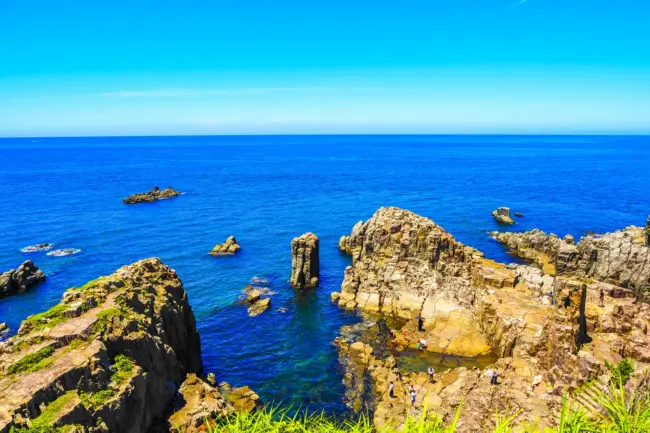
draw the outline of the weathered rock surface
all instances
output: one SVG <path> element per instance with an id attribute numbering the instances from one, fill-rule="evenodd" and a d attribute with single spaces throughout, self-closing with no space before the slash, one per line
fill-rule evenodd
<path id="1" fill-rule="evenodd" d="M 369 220 L 355 225 L 350 236 L 341 237 L 339 250 L 352 255 L 352 265 L 346 269 L 341 292 L 332 294 L 332 300 L 342 308 L 398 319 L 394 336 L 387 340 L 384 334 L 365 340 L 344 330 L 336 342 L 345 372 L 346 397 L 354 411 L 370 411 L 378 428 L 388 421 L 400 423 L 408 416 L 419 416 L 426 397 L 432 412 L 450 418 L 464 398 L 458 432 L 478 432 L 493 422 L 494 408 L 516 414 L 515 424 L 522 424 L 539 419 L 541 427 L 555 425 L 562 398 L 588 382 L 605 383 L 610 379 L 604 362 L 617 363 L 623 356 L 634 359 L 639 374 L 650 361 L 649 315 L 650 305 L 639 302 L 635 295 L 645 271 L 646 250 L 643 229 L 629 228 L 621 232 L 583 239 L 577 246 L 571 237 L 549 236 L 538 230 L 521 234 L 493 234 L 515 253 L 532 261 L 535 265 L 505 265 L 485 259 L 480 252 L 461 244 L 430 220 L 397 208 L 382 208 Z M 502 376 L 502 386 L 490 387 L 486 372 L 457 369 L 446 371 L 432 385 L 425 374 L 397 370 L 396 356 L 422 339 L 427 340 L 427 351 L 475 357 L 490 350 L 500 358 L 495 365 Z M 405 393 L 408 383 L 414 385 L 418 396 L 413 408 Z M 397 398 L 388 398 L 388 381 L 394 381 Z M 622 278 L 625 270 L 630 270 L 631 278 Z M 402 384 L 398 379 L 398 371 L 406 379 Z M 635 284 L 620 284 L 632 280 Z"/>
<path id="2" fill-rule="evenodd" d="M 255 317 L 260 315 L 266 311 L 270 307 L 271 303 L 270 298 L 260 299 L 259 298 L 253 302 L 248 309 L 248 315 L 251 317 Z"/>
<path id="3" fill-rule="evenodd" d="M 132 204 L 148 202 L 152 202 L 158 200 L 172 198 L 177 196 L 181 194 L 181 192 L 177 191 L 170 187 L 162 190 L 159 189 L 158 186 L 154 186 L 154 187 L 151 191 L 144 193 L 137 193 L 129 196 L 122 201 L 126 204 Z"/>
<path id="4" fill-rule="evenodd" d="M 292 270 L 290 282 L 294 288 L 309 288 L 314 287 L 318 284 L 319 278 L 319 239 L 314 233 L 306 233 L 298 237 L 294 238 L 291 242 L 292 256 Z"/>
<path id="5" fill-rule="evenodd" d="M 237 253 L 241 248 L 237 242 L 234 236 L 229 236 L 226 241 L 222 244 L 218 244 L 211 250 L 210 254 L 214 256 L 220 256 L 233 255 Z"/>
<path id="6" fill-rule="evenodd" d="M 650 246 L 650 216 L 649 216 L 646 223 L 645 231 L 646 245 L 649 246 Z"/>
<path id="7" fill-rule="evenodd" d="M 533 261 L 544 269 L 545 273 L 592 279 L 631 289 L 640 295 L 645 296 L 650 292 L 650 247 L 645 243 L 644 234 L 645 229 L 632 226 L 619 231 L 598 235 L 584 236 L 576 246 L 573 237 L 565 237 L 564 242 L 553 234 L 548 235 L 538 230 L 521 233 L 495 233 L 496 239 L 507 246 L 514 254 Z"/>
<path id="8" fill-rule="evenodd" d="M 261 402 L 259 396 L 252 390 L 248 386 L 233 388 L 226 382 L 223 382 L 218 386 L 226 399 L 233 407 L 237 411 L 245 411 L 249 412 L 261 407 Z"/>
<path id="9" fill-rule="evenodd" d="M 24 426 L 29 419 L 36 424 L 48 407 L 60 407 L 62 400 L 74 402 L 70 411 L 46 414 L 55 426 L 83 424 L 91 431 L 104 429 L 120 432 L 142 432 L 165 415 L 177 389 L 190 372 L 200 373 L 202 368 L 200 344 L 194 317 L 181 282 L 176 273 L 157 259 L 148 259 L 120 269 L 110 276 L 100 278 L 81 287 L 66 291 L 60 304 L 46 312 L 29 317 L 21 326 L 18 335 L 0 344 L 0 432 L 5 433 L 13 426 Z"/>
<path id="10" fill-rule="evenodd" d="M 28 260 L 23 263 L 15 270 L 10 270 L 1 274 L 0 275 L 0 298 L 2 298 L 18 292 L 26 290 L 45 280 L 46 276 L 32 261 Z"/>
<path id="11" fill-rule="evenodd" d="M 500 207 L 493 211 L 492 214 L 493 218 L 499 223 L 511 225 L 515 223 L 510 214 L 510 208 L 506 207 Z"/>
<path id="12" fill-rule="evenodd" d="M 4 322 L 0 322 L 0 333 L 4 332 L 8 330 L 8 326 Z"/>
<path id="13" fill-rule="evenodd" d="M 218 388 L 201 379 L 194 374 L 189 374 L 187 378 L 180 387 L 176 401 L 179 406 L 175 412 L 171 415 L 168 421 L 168 426 L 171 431 L 192 433 L 190 432 L 205 431 L 200 427 L 204 427 L 206 420 L 210 421 L 218 417 L 230 415 L 234 410 L 233 406 L 224 397 Z"/>

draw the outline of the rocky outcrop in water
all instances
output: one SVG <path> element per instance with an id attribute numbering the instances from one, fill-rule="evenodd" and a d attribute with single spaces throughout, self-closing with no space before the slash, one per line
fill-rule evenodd
<path id="1" fill-rule="evenodd" d="M 532 261 L 533 265 L 506 265 L 486 260 L 480 252 L 463 245 L 430 220 L 398 208 L 382 208 L 369 220 L 355 225 L 350 236 L 343 236 L 338 244 L 341 251 L 352 255 L 352 265 L 346 269 L 341 291 L 331 297 L 341 308 L 361 310 L 372 318 L 382 314 L 397 322 L 393 338 L 379 347 L 359 336 L 350 337 L 345 329 L 336 343 L 345 372 L 346 395 L 352 409 L 370 411 L 378 428 L 388 421 L 400 423 L 408 416 L 420 416 L 425 398 L 434 406 L 433 412 L 450 418 L 464 397 L 459 432 L 477 432 L 492 422 L 494 409 L 517 411 L 515 425 L 539 419 L 542 426 L 554 425 L 562 398 L 588 382 L 607 387 L 609 376 L 604 363 L 616 363 L 626 356 L 635 359 L 639 373 L 650 358 L 649 305 L 638 302 L 633 290 L 621 286 L 621 269 L 636 269 L 643 273 L 644 245 L 641 229 L 626 229 L 622 232 L 583 239 L 577 246 L 571 237 L 559 238 L 537 230 L 521 234 L 492 234 L 518 254 Z M 461 368 L 445 371 L 437 383 L 429 384 L 425 374 L 413 374 L 398 368 L 400 353 L 425 340 L 426 350 L 447 355 L 477 356 L 490 350 L 500 358 L 495 364 L 502 376 L 502 386 L 492 388 L 483 372 Z M 416 386 L 417 402 L 413 408 L 402 392 L 410 385 Z M 575 394 L 577 404 L 598 405 L 583 394 Z M 387 393 L 389 380 L 394 382 L 398 397 L 390 400 Z M 385 355 L 385 348 L 393 348 L 393 355 Z M 398 384 L 399 372 L 407 381 Z"/>
<path id="2" fill-rule="evenodd" d="M 13 269 L 0 274 L 0 299 L 18 292 L 28 290 L 46 279 L 45 275 L 32 261 L 28 260 L 23 263 L 15 270 Z"/>
<path id="3" fill-rule="evenodd" d="M 319 277 L 319 239 L 314 233 L 306 233 L 298 237 L 294 238 L 291 242 L 292 258 L 292 270 L 290 282 L 293 288 L 310 288 L 318 285 Z"/>
<path id="4" fill-rule="evenodd" d="M 211 250 L 210 254 L 214 256 L 224 256 L 233 255 L 237 253 L 241 248 L 237 242 L 234 236 L 229 236 L 226 241 L 222 244 L 218 244 Z"/>
<path id="5" fill-rule="evenodd" d="M 60 304 L 45 312 L 30 317 L 23 322 L 16 336 L 0 344 L 0 432 L 5 433 L 13 426 L 40 426 L 57 427 L 81 424 L 88 431 L 143 432 L 156 423 L 164 422 L 177 391 L 184 382 L 185 415 L 177 417 L 196 421 L 198 414 L 224 412 L 228 410 L 220 398 L 188 373 L 201 373 L 202 367 L 200 342 L 194 316 L 181 282 L 175 272 L 157 259 L 147 259 L 119 269 L 113 274 L 66 291 Z"/>
<path id="6" fill-rule="evenodd" d="M 532 261 L 543 268 L 546 273 L 592 279 L 631 289 L 640 295 L 645 296 L 650 292 L 650 248 L 645 242 L 645 229 L 633 226 L 614 232 L 601 235 L 590 235 L 583 237 L 576 246 L 573 237 L 567 236 L 563 241 L 553 234 L 548 235 L 538 230 L 521 233 L 495 233 L 496 240 L 506 245 L 511 252 L 519 256 Z"/>
<path id="7" fill-rule="evenodd" d="M 137 193 L 129 196 L 122 201 L 126 204 L 135 204 L 139 203 L 152 202 L 158 200 L 172 198 L 177 196 L 181 194 L 181 192 L 177 191 L 170 187 L 162 190 L 159 189 L 158 186 L 154 186 L 154 187 L 151 191 L 143 193 Z"/>
<path id="8" fill-rule="evenodd" d="M 492 214 L 493 218 L 498 222 L 502 224 L 506 224 L 511 225 L 515 223 L 510 214 L 510 208 L 506 207 L 500 207 L 493 211 Z"/>

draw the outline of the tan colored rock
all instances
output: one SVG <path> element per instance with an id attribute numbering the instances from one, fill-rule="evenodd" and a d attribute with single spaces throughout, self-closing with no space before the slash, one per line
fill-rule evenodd
<path id="1" fill-rule="evenodd" d="M 192 433 L 190 432 L 204 431 L 204 425 L 207 420 L 212 420 L 221 416 L 226 416 L 233 412 L 234 408 L 227 401 L 221 393 L 219 388 L 214 387 L 200 379 L 194 374 L 189 374 L 179 389 L 179 398 L 176 399 L 180 404 L 169 418 L 168 423 L 171 431 L 184 432 Z"/>
<path id="2" fill-rule="evenodd" d="M 499 223 L 511 225 L 515 223 L 510 214 L 510 208 L 506 207 L 500 207 L 493 211 L 492 214 L 493 218 Z"/>
<path id="3" fill-rule="evenodd" d="M 235 410 L 247 412 L 253 411 L 261 407 L 261 402 L 259 396 L 247 386 L 236 388 L 232 388 L 228 383 L 224 382 L 220 384 L 220 389 L 227 401 L 233 406 Z"/>
<path id="4" fill-rule="evenodd" d="M 170 187 L 162 190 L 159 189 L 158 186 L 154 186 L 154 187 L 151 191 L 144 193 L 140 193 L 134 194 L 124 199 L 123 202 L 126 204 L 132 204 L 148 202 L 152 202 L 158 200 L 166 199 L 175 197 L 182 194 L 178 191 L 177 191 Z"/>
<path id="5" fill-rule="evenodd" d="M 234 236 L 229 236 L 226 241 L 222 244 L 218 244 L 211 250 L 210 254 L 214 256 L 222 256 L 233 255 L 237 253 L 241 248 L 237 242 Z"/>
<path id="6" fill-rule="evenodd" d="M 4 332 L 8 330 L 8 327 L 6 323 L 2 322 L 0 322 L 0 333 Z"/>
<path id="7" fill-rule="evenodd" d="M 292 270 L 290 282 L 294 288 L 310 288 L 318 285 L 319 277 L 319 239 L 314 233 L 306 233 L 298 237 L 294 238 L 291 242 L 292 256 Z"/>
<path id="8" fill-rule="evenodd" d="M 264 299 L 260 299 L 254 302 L 248 309 L 248 315 L 251 317 L 255 317 L 260 315 L 266 311 L 270 306 L 271 302 L 269 297 Z"/>

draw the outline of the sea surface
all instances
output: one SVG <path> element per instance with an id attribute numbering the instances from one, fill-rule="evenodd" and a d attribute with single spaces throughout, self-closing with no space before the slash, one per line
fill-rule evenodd
<path id="1" fill-rule="evenodd" d="M 47 282 L 32 290 L 0 301 L 0 317 L 15 333 L 22 319 L 57 304 L 66 288 L 77 286 L 137 260 L 157 256 L 178 272 L 189 295 L 201 333 L 205 370 L 215 372 L 220 381 L 251 386 L 264 400 L 337 412 L 343 410 L 341 376 L 333 341 L 342 325 L 358 322 L 356 314 L 343 312 L 330 303 L 330 293 L 339 289 L 349 258 L 339 254 L 336 242 L 360 220 L 367 220 L 380 206 L 399 206 L 431 218 L 462 242 L 482 250 L 488 257 L 506 262 L 513 260 L 486 232 L 501 229 L 489 215 L 499 205 L 524 213 L 512 230 L 542 229 L 562 236 L 569 233 L 579 238 L 585 231 L 605 232 L 631 225 L 643 225 L 650 212 L 650 137 L 584 136 L 282 136 L 222 137 L 179 137 L 0 139 L 0 189 L 3 201 L 0 222 L 0 273 L 31 258 L 47 275 Z M 291 268 L 290 239 L 309 230 L 321 238 L 321 284 L 316 290 L 294 291 L 288 284 Z M 257 318 L 247 318 L 246 307 L 235 302 L 253 277 L 265 278 L 273 292 L 271 309 Z M 151 190 L 152 186 L 172 187 L 186 193 L 178 198 L 141 205 L 124 205 L 121 200 L 129 194 Z M 23 247 L 44 242 L 54 243 L 56 248 L 79 248 L 78 254 L 60 257 L 20 252 Z M 231 234 L 236 236 L 243 249 L 236 257 L 214 258 L 207 253 Z"/>

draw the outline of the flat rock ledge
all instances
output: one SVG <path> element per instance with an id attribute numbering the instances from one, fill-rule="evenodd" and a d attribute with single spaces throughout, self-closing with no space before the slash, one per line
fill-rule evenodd
<path id="1" fill-rule="evenodd" d="M 314 234 L 309 232 L 295 238 L 291 241 L 292 259 L 292 270 L 290 282 L 293 288 L 311 288 L 317 286 L 319 281 L 319 238 Z"/>
<path id="2" fill-rule="evenodd" d="M 215 256 L 227 256 L 234 255 L 240 251 L 241 247 L 237 242 L 234 236 L 229 236 L 226 241 L 222 244 L 218 244 L 214 246 L 214 248 L 210 251 L 210 255 Z"/>
<path id="3" fill-rule="evenodd" d="M 176 393 L 182 394 L 182 404 L 175 411 L 184 411 L 167 423 L 185 425 L 184 431 L 195 431 L 203 414 L 218 416 L 235 410 L 220 393 L 197 378 L 202 371 L 200 339 L 187 295 L 177 274 L 158 259 L 152 258 L 123 267 L 114 273 L 65 292 L 60 303 L 48 311 L 28 317 L 21 325 L 16 336 L 0 343 L 0 433 L 7 433 L 14 427 L 48 427 L 76 429 L 89 433 L 113 431 L 135 433 L 144 431 L 167 420 L 173 409 Z"/>
<path id="4" fill-rule="evenodd" d="M 0 298 L 6 297 L 15 293 L 27 290 L 37 285 L 46 279 L 45 275 L 32 261 L 28 260 L 23 263 L 15 270 L 10 270 L 1 274 L 0 275 Z"/>
<path id="5" fill-rule="evenodd" d="M 154 186 L 154 187 L 151 191 L 143 193 L 137 193 L 129 196 L 122 201 L 126 204 L 132 204 L 152 202 L 158 200 L 167 199 L 175 197 L 181 195 L 181 192 L 177 191 L 170 187 L 160 190 L 158 186 Z"/>

